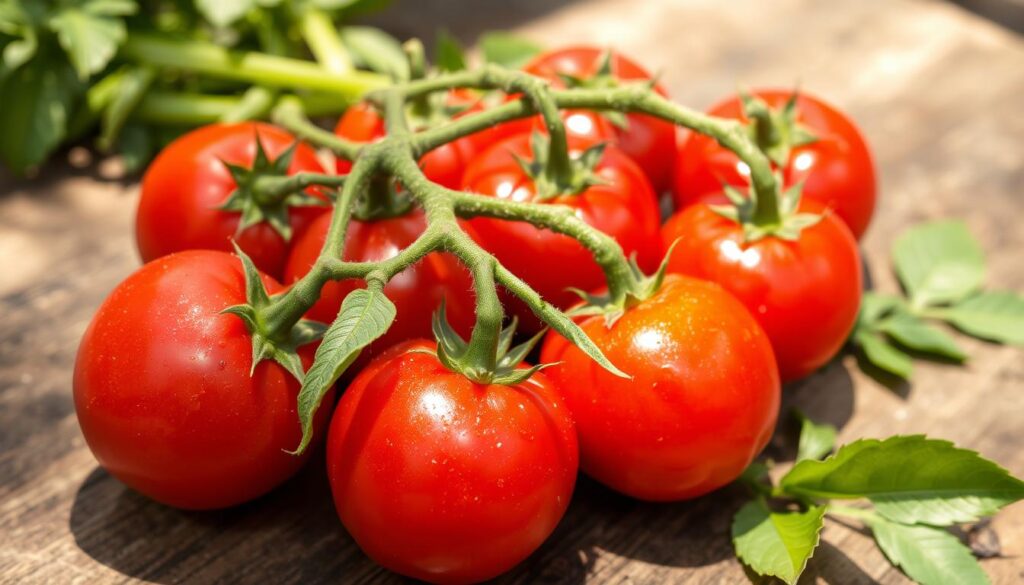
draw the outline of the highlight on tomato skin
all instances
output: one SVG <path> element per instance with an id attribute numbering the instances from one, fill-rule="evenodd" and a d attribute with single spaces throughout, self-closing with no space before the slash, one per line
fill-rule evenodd
<path id="1" fill-rule="evenodd" d="M 582 318 L 578 324 L 610 360 L 633 378 L 627 379 L 610 374 L 559 334 L 549 331 L 542 346 L 540 362 L 555 364 L 545 371 L 559 389 L 576 422 L 579 435 L 582 471 L 611 488 L 640 500 L 679 501 L 703 495 L 734 481 L 766 446 L 775 427 L 780 401 L 780 383 L 771 346 L 765 333 L 741 303 L 715 283 L 669 273 L 658 293 L 630 308 L 609 327 L 603 315 Z"/>
<path id="2" fill-rule="evenodd" d="M 365 553 L 382 566 L 403 575 L 435 583 L 474 583 L 496 577 L 523 561 L 551 534 L 569 506 L 578 469 L 578 443 L 572 419 L 552 381 L 541 372 L 516 385 L 478 384 L 445 368 L 431 352 L 437 346 L 433 341 L 417 340 L 395 346 L 371 362 L 351 383 L 339 403 L 330 426 L 327 451 L 328 473 L 336 507 L 343 524 Z"/>
<path id="3" fill-rule="evenodd" d="M 242 320 L 221 310 L 247 301 L 240 258 L 220 251 L 192 250 L 161 257 L 141 267 L 116 287 L 102 304 L 83 336 L 75 362 L 73 385 L 75 407 L 82 434 L 101 466 L 126 485 L 161 503 L 184 509 L 215 509 L 237 505 L 260 496 L 284 482 L 305 464 L 312 450 L 298 457 L 285 452 L 299 444 L 301 432 L 295 406 L 300 382 L 274 361 L 262 361 L 251 374 L 252 340 Z M 329 413 L 325 407 L 314 419 L 315 441 L 323 437 Z M 298 349 L 304 366 L 309 368 L 316 343 Z M 261 273 L 261 280 L 271 294 L 282 288 L 273 278 Z M 324 402 L 330 405 L 333 389 Z"/>

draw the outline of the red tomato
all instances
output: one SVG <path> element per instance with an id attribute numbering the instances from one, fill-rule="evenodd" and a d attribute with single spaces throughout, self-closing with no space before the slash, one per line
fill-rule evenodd
<path id="1" fill-rule="evenodd" d="M 477 217 L 470 222 L 482 246 L 495 255 L 502 264 L 529 284 L 548 301 L 559 307 L 567 308 L 580 299 L 566 287 L 590 290 L 605 284 L 603 273 L 589 251 L 572 238 L 527 223 Z M 615 238 L 628 256 L 636 252 L 640 266 L 650 272 L 656 268 L 661 256 L 661 243 L 658 236 L 659 214 L 653 193 L 642 171 L 621 151 L 609 144 L 594 171 L 603 182 L 574 195 L 561 195 L 542 202 L 571 206 L 584 221 Z M 529 134 L 521 134 L 495 144 L 472 161 L 464 176 L 463 190 L 479 194 L 518 201 L 535 201 L 537 187 L 516 161 L 514 155 L 532 159 Z M 521 318 L 524 330 L 539 329 L 539 322 L 525 305 L 516 299 L 509 301 L 510 311 Z M 570 145 L 574 156 L 579 154 L 578 140 L 572 139 Z"/>
<path id="2" fill-rule="evenodd" d="M 423 156 L 419 162 L 424 173 L 431 181 L 454 190 L 458 188 L 464 168 L 471 158 L 494 139 L 488 130 L 480 133 L 464 137 L 434 149 Z M 340 137 L 357 142 L 372 142 L 386 136 L 384 121 L 373 106 L 361 102 L 348 109 L 339 120 L 334 132 Z M 480 99 L 470 92 L 464 90 L 450 92 L 448 104 L 466 108 L 463 113 L 481 111 Z M 338 157 L 336 171 L 340 174 L 346 174 L 351 170 L 352 162 Z"/>
<path id="3" fill-rule="evenodd" d="M 433 312 L 446 300 L 446 316 L 457 332 L 468 338 L 475 320 L 475 306 L 472 281 L 467 269 L 451 254 L 431 253 L 390 280 L 384 289 L 385 295 L 396 305 L 397 315 L 390 329 L 364 352 L 368 357 L 404 340 L 432 336 L 431 320 Z M 348 228 L 343 259 L 349 261 L 379 261 L 393 257 L 412 243 L 425 230 L 426 222 L 422 211 L 416 210 L 403 216 L 366 222 L 352 220 Z M 292 283 L 308 273 L 315 262 L 325 241 L 331 218 L 330 214 L 324 214 L 295 243 L 285 270 L 285 282 Z M 327 323 L 333 322 L 345 297 L 352 290 L 365 287 L 364 281 L 353 279 L 325 284 L 319 300 L 307 314 L 308 318 Z"/>
<path id="4" fill-rule="evenodd" d="M 214 124 L 191 131 L 170 144 L 156 158 L 144 175 L 136 221 L 136 240 L 144 263 L 174 252 L 191 249 L 233 250 L 232 238 L 260 269 L 276 277 L 280 276 L 288 251 L 288 242 L 265 221 L 237 233 L 240 212 L 218 210 L 237 186 L 224 162 L 247 167 L 252 165 L 257 149 L 257 134 L 268 156 L 274 160 L 295 143 L 296 138 L 284 130 L 267 124 L 247 122 L 235 124 Z M 308 172 L 324 172 L 310 146 L 299 143 L 287 173 Z M 313 206 L 291 208 L 289 216 L 294 236 L 302 232 L 310 222 L 330 208 Z"/>
<path id="5" fill-rule="evenodd" d="M 861 297 L 861 264 L 855 240 L 843 222 L 814 201 L 804 201 L 803 206 L 806 211 L 825 213 L 821 222 L 802 231 L 797 242 L 768 237 L 752 243 L 745 243 L 741 226 L 732 220 L 722 217 L 705 204 L 694 205 L 673 216 L 662 229 L 665 243 L 678 240 L 667 270 L 717 282 L 742 301 L 763 327 L 771 341 L 784 382 L 802 378 L 822 366 L 838 352 L 854 325 Z"/>
<path id="6" fill-rule="evenodd" d="M 338 513 L 347 530 L 367 555 L 384 567 L 407 576 L 438 583 L 467 583 L 483 581 L 505 572 L 531 554 L 555 528 L 569 504 L 578 467 L 577 439 L 571 418 L 548 379 L 542 373 L 514 386 L 478 384 L 443 367 L 435 356 L 423 352 L 435 344 L 419 340 L 392 348 L 363 370 L 344 393 L 331 423 L 328 441 L 328 473 Z"/>
<path id="7" fill-rule="evenodd" d="M 637 162 L 647 175 L 656 191 L 669 188 L 673 163 L 672 154 L 675 148 L 675 127 L 671 122 L 641 114 L 627 114 L 625 128 L 615 128 L 618 145 L 623 151 Z M 597 47 L 578 46 L 565 48 L 540 54 L 524 67 L 524 71 L 550 80 L 557 86 L 565 86 L 561 74 L 586 79 L 598 73 L 605 50 Z M 633 61 L 619 53 L 613 51 L 611 55 L 611 66 L 614 77 L 624 81 L 647 81 L 653 79 L 649 73 Z M 663 96 L 669 95 L 659 83 L 653 89 Z"/>
<path id="8" fill-rule="evenodd" d="M 560 335 L 550 332 L 542 345 L 541 362 L 558 364 L 544 370 L 562 393 L 577 425 L 583 471 L 610 487 L 634 497 L 654 501 L 671 501 L 697 497 L 735 480 L 771 439 L 780 404 L 780 386 L 770 344 L 761 327 L 738 301 L 714 283 L 668 274 L 659 292 L 628 310 L 609 328 L 603 316 L 590 316 L 579 321 L 581 328 L 616 366 L 633 377 L 629 380 L 613 376 Z"/>
<path id="9" fill-rule="evenodd" d="M 286 480 L 304 464 L 309 454 L 297 457 L 283 451 L 296 448 L 302 437 L 295 404 L 300 384 L 283 368 L 272 361 L 261 361 L 250 378 L 252 348 L 250 334 L 239 317 L 219 312 L 226 307 L 245 302 L 245 283 L 239 258 L 222 252 L 198 250 L 169 255 L 145 265 L 120 284 L 103 303 L 82 339 L 74 370 L 74 401 L 83 436 L 101 465 L 125 484 L 162 503 L 185 509 L 210 509 L 235 505 L 258 497 Z M 315 418 L 316 436 L 321 436 L 328 415 L 325 408 Z M 311 363 L 314 345 L 299 349 L 306 368 Z M 282 287 L 267 276 L 261 277 L 271 294 Z"/>
<path id="10" fill-rule="evenodd" d="M 820 99 L 800 91 L 797 100 L 797 121 L 817 137 L 816 142 L 792 148 L 788 164 L 782 169 L 785 185 L 792 185 L 804 180 L 803 196 L 820 202 L 833 209 L 859 240 L 869 225 L 876 202 L 876 173 L 867 144 L 852 120 Z M 746 188 L 749 183 L 749 169 L 730 151 L 719 145 L 712 137 L 690 132 L 690 138 L 681 142 L 677 157 L 674 191 L 676 206 L 680 209 L 720 192 L 723 184 Z M 732 97 L 717 104 L 708 111 L 710 115 L 747 121 L 739 97 Z M 752 93 L 774 109 L 781 109 L 792 96 L 792 90 L 762 90 Z"/>

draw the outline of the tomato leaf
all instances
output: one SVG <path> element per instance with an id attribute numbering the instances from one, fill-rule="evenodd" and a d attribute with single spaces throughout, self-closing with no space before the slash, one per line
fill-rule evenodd
<path id="1" fill-rule="evenodd" d="M 435 43 L 435 62 L 437 67 L 442 71 L 459 71 L 467 69 L 467 65 L 464 50 L 458 40 L 445 30 L 438 31 Z"/>
<path id="2" fill-rule="evenodd" d="M 842 447 L 835 455 L 823 461 L 804 460 L 796 464 L 779 483 L 783 491 L 796 496 L 814 498 L 852 499 L 865 497 L 871 500 L 880 514 L 893 521 L 911 524 L 920 523 L 941 526 L 973 521 L 996 512 L 1003 506 L 1024 498 L 1024 483 L 996 464 L 983 458 L 976 452 L 957 448 L 950 442 L 931 439 L 921 436 L 897 436 L 882 440 L 860 440 Z"/>
<path id="3" fill-rule="evenodd" d="M 400 81 L 408 80 L 410 76 L 410 69 L 408 59 L 400 42 L 387 33 L 377 28 L 366 26 L 345 26 L 340 32 L 343 43 L 350 52 L 357 65 L 390 76 L 393 80 Z"/>
<path id="4" fill-rule="evenodd" d="M 801 461 L 806 459 L 817 460 L 831 452 L 835 445 L 837 431 L 834 426 L 827 424 L 818 424 L 811 420 L 802 413 L 797 411 L 797 416 L 801 422 L 801 429 L 798 446 L 797 461 Z"/>
<path id="5" fill-rule="evenodd" d="M 893 248 L 893 257 L 897 274 L 915 306 L 920 307 L 960 301 L 979 289 L 984 278 L 984 257 L 983 252 L 962 221 L 950 220 L 934 222 L 914 227 L 908 230 L 897 239 Z"/>
<path id="6" fill-rule="evenodd" d="M 322 343 L 317 349 L 313 363 L 303 380 L 298 397 L 298 411 L 303 434 L 301 442 L 293 453 L 300 454 L 306 449 L 312 437 L 312 426 L 313 418 L 324 396 L 345 370 L 359 355 L 361 350 L 386 332 L 395 318 L 396 309 L 393 303 L 385 296 L 380 287 L 354 290 L 345 297 L 337 317 L 324 334 Z"/>
<path id="7" fill-rule="evenodd" d="M 943 331 L 908 313 L 898 313 L 878 324 L 878 329 L 891 337 L 904 346 L 914 350 L 959 361 L 964 361 L 968 357 L 958 346 L 953 338 Z"/>
<path id="8" fill-rule="evenodd" d="M 894 295 L 890 295 L 867 291 L 863 295 L 858 315 L 857 327 L 872 326 L 882 318 L 903 304 L 903 299 Z"/>
<path id="9" fill-rule="evenodd" d="M 790 585 L 796 583 L 818 544 L 825 511 L 825 507 L 812 507 L 805 512 L 774 513 L 770 511 L 762 499 L 746 503 L 734 516 L 731 531 L 736 553 L 740 560 L 760 575 L 777 577 Z"/>
<path id="10" fill-rule="evenodd" d="M 103 70 L 114 56 L 118 48 L 126 37 L 126 27 L 122 17 L 134 14 L 138 8 L 134 0 L 81 0 L 77 2 L 65 4 L 50 17 L 48 23 L 73 64 L 80 79 L 86 80 L 93 74 Z"/>
<path id="11" fill-rule="evenodd" d="M 1002 343 L 1017 344 L 1024 344 L 1024 297 L 1016 293 L 1008 291 L 995 291 L 981 293 L 959 302 L 954 306 L 935 310 L 932 314 L 948 321 L 961 330 L 973 336 Z"/>
<path id="12" fill-rule="evenodd" d="M 508 68 L 517 69 L 522 67 L 533 57 L 542 51 L 543 47 L 532 41 L 506 32 L 492 31 L 483 34 L 478 40 L 478 44 L 484 59 L 488 63 L 494 63 Z"/>
<path id="13" fill-rule="evenodd" d="M 256 6 L 254 0 L 195 0 L 195 4 L 198 9 L 205 19 L 215 26 L 221 28 L 229 26 L 238 20 Z"/>
<path id="14" fill-rule="evenodd" d="M 893 565 L 897 566 L 911 579 L 923 585 L 982 585 L 990 582 L 988 578 L 968 548 L 953 535 L 942 528 L 902 525 L 876 516 L 866 521 L 874 536 L 876 543 Z"/>
<path id="15" fill-rule="evenodd" d="M 856 330 L 851 341 L 860 348 L 864 357 L 873 365 L 885 371 L 905 379 L 909 379 L 913 371 L 913 362 L 909 356 L 888 342 L 869 330 Z"/>
<path id="16" fill-rule="evenodd" d="M 126 71 L 119 84 L 118 91 L 102 114 L 102 132 L 97 142 L 102 150 L 110 150 L 116 142 L 125 124 L 153 82 L 156 76 L 156 70 L 146 67 L 140 67 Z"/>

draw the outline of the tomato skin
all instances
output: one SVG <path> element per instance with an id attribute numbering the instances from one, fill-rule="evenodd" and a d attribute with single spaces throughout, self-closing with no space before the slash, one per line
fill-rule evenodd
<path id="1" fill-rule="evenodd" d="M 734 480 L 766 445 L 774 429 L 780 402 L 780 384 L 769 341 L 755 320 L 739 302 L 715 283 L 669 274 L 657 294 L 629 309 L 609 329 L 600 315 L 579 320 L 580 327 L 615 365 L 634 378 L 625 380 L 606 371 L 560 335 L 550 331 L 542 347 L 540 362 L 557 364 L 544 370 L 559 388 L 577 424 L 583 471 L 611 488 L 636 498 L 654 501 L 675 501 L 701 496 Z"/>
<path id="2" fill-rule="evenodd" d="M 617 145 L 643 169 L 655 190 L 659 192 L 670 187 L 675 145 L 675 126 L 670 122 L 643 114 L 626 114 L 627 127 L 623 129 L 613 127 L 617 140 Z M 587 78 L 596 74 L 605 49 L 591 46 L 573 46 L 542 53 L 522 68 L 526 72 L 549 80 L 559 87 L 565 87 L 561 75 Z M 626 81 L 649 81 L 653 77 L 638 64 L 618 52 L 612 51 L 612 71 L 616 78 Z M 669 96 L 661 84 L 655 84 L 655 91 L 665 97 Z"/>
<path id="3" fill-rule="evenodd" d="M 789 186 L 804 180 L 802 193 L 805 198 L 816 200 L 831 208 L 847 225 L 857 239 L 861 238 L 869 225 L 876 203 L 876 171 L 866 141 L 851 119 L 821 99 L 801 91 L 797 99 L 797 121 L 817 136 L 817 142 L 794 148 L 790 155 L 790 162 L 782 170 L 784 183 Z M 723 184 L 744 188 L 749 184 L 749 172 L 733 153 L 721 146 L 713 138 L 690 132 L 688 137 L 679 143 L 674 183 L 674 196 L 677 210 L 703 200 L 721 191 Z M 707 110 L 710 115 L 747 121 L 738 97 L 731 97 Z M 769 89 L 752 92 L 774 109 L 782 108 L 792 95 L 792 91 Z"/>
<path id="4" fill-rule="evenodd" d="M 434 356 L 423 352 L 436 346 L 422 339 L 391 348 L 362 371 L 344 393 L 329 428 L 327 457 L 329 477 L 337 510 L 344 525 L 365 553 L 382 566 L 401 574 L 435 583 L 472 583 L 492 578 L 512 568 L 539 547 L 556 526 L 569 504 L 578 468 L 577 436 L 570 416 L 550 382 L 542 373 L 514 386 L 477 384 L 443 367 Z"/>
<path id="5" fill-rule="evenodd" d="M 170 253 L 191 249 L 233 251 L 232 238 L 260 270 L 276 277 L 280 277 L 290 244 L 265 221 L 237 234 L 240 212 L 218 210 L 235 188 L 235 182 L 222 161 L 249 167 L 255 158 L 257 133 L 268 156 L 274 160 L 295 142 L 296 138 L 284 130 L 268 124 L 247 122 L 234 124 L 212 124 L 189 132 L 168 145 L 154 160 L 144 175 L 136 220 L 136 239 L 142 261 L 147 262 Z M 296 149 L 288 173 L 324 171 L 311 147 L 301 142 Z M 329 207 L 291 207 L 289 218 L 295 238 L 317 217 L 328 211 Z"/>
<path id="6" fill-rule="evenodd" d="M 296 448 L 302 438 L 295 405 L 300 384 L 278 364 L 263 360 L 250 378 L 252 348 L 249 334 L 240 317 L 220 313 L 221 309 L 245 302 L 245 283 L 239 259 L 224 252 L 197 250 L 168 255 L 145 265 L 121 283 L 101 305 L 80 344 L 74 371 L 74 400 L 83 435 L 101 466 L 128 486 L 160 502 L 184 509 L 213 509 L 239 504 L 264 494 L 294 474 L 307 461 L 309 453 L 296 457 L 283 451 Z M 313 421 L 318 439 L 328 421 L 326 408 Z M 314 345 L 299 349 L 305 368 L 312 362 Z M 263 281 L 271 294 L 281 286 L 264 274 Z"/>
<path id="7" fill-rule="evenodd" d="M 476 231 L 479 243 L 498 258 L 505 267 L 528 283 L 548 301 L 561 308 L 568 308 L 580 299 L 566 287 L 590 290 L 605 284 L 603 273 L 590 252 L 572 238 L 526 223 L 480 217 L 468 222 Z M 652 272 L 660 261 L 659 214 L 651 188 L 642 171 L 621 151 L 609 144 L 594 171 L 606 183 L 592 186 L 579 194 L 558 196 L 542 203 L 568 205 L 586 222 L 616 239 L 627 255 L 636 253 L 640 267 Z M 533 201 L 537 192 L 534 183 L 516 162 L 513 155 L 532 159 L 529 134 L 520 134 L 495 144 L 472 161 L 464 176 L 463 189 L 478 194 L 520 201 Z M 508 307 L 511 313 L 518 315 L 524 330 L 538 330 L 541 324 L 523 302 L 510 297 Z M 579 153 L 582 146 L 575 139 L 570 141 L 571 152 Z"/>
<path id="8" fill-rule="evenodd" d="M 446 299 L 446 316 L 457 332 L 468 338 L 475 320 L 475 299 L 470 273 L 454 256 L 446 253 L 431 253 L 390 280 L 384 289 L 385 294 L 396 306 L 396 318 L 390 329 L 362 353 L 368 357 L 402 341 L 432 335 L 431 320 L 433 312 L 440 306 L 442 298 Z M 427 226 L 423 212 L 417 209 L 403 216 L 366 222 L 352 220 L 347 231 L 343 259 L 349 261 L 379 261 L 393 257 L 414 242 Z M 325 240 L 332 215 L 327 214 L 320 218 L 295 242 L 285 270 L 285 283 L 293 283 L 309 272 L 318 257 Z M 333 322 L 346 295 L 353 290 L 365 287 L 365 282 L 356 279 L 328 282 L 322 290 L 320 300 L 306 313 L 308 318 L 326 323 Z"/>
<path id="9" fill-rule="evenodd" d="M 694 205 L 673 216 L 663 227 L 664 242 L 678 241 L 667 270 L 719 283 L 742 301 L 763 327 L 773 346 L 783 381 L 795 380 L 806 376 L 823 365 L 839 351 L 853 326 L 858 312 L 862 290 L 861 263 L 855 240 L 843 222 L 816 202 L 804 201 L 801 207 L 806 211 L 824 213 L 819 223 L 802 231 L 798 241 L 786 241 L 772 236 L 746 245 L 740 225 L 721 216 L 704 204 Z"/>

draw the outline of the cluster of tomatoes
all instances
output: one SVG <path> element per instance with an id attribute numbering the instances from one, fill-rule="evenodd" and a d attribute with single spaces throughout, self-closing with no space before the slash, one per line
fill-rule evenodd
<path id="1" fill-rule="evenodd" d="M 449 255 L 433 252 L 389 281 L 384 291 L 398 309 L 389 332 L 368 348 L 332 414 L 333 399 L 326 398 L 314 421 L 317 436 L 326 433 L 329 476 L 339 516 L 368 556 L 399 573 L 431 581 L 472 582 L 496 576 L 523 560 L 547 538 L 569 505 L 578 469 L 622 493 L 653 501 L 681 500 L 705 494 L 734 480 L 765 446 L 776 424 L 781 382 L 807 376 L 837 353 L 854 323 L 862 289 L 856 240 L 867 227 L 875 201 L 874 170 L 864 141 L 846 116 L 807 94 L 795 97 L 795 123 L 815 138 L 795 143 L 776 164 L 785 187 L 802 184 L 801 210 L 822 215 L 794 237 L 749 240 L 739 223 L 716 212 L 724 184 L 747 190 L 749 170 L 734 154 L 703 135 L 678 134 L 672 123 L 646 115 L 605 116 L 592 112 L 564 111 L 572 154 L 605 143 L 584 190 L 541 197 L 523 161 L 533 157 L 530 135 L 544 126 L 533 118 L 512 122 L 448 143 L 421 158 L 425 175 L 440 185 L 490 197 L 570 206 L 586 222 L 612 236 L 646 273 L 654 272 L 673 242 L 667 277 L 649 297 L 631 300 L 619 314 L 578 317 L 579 326 L 628 378 L 615 377 L 558 334 L 547 333 L 538 359 L 554 365 L 516 385 L 479 384 L 445 368 L 431 352 L 431 315 L 444 299 L 454 329 L 467 334 L 474 321 L 472 284 L 467 270 Z M 270 295 L 308 273 L 320 253 L 331 217 L 324 192 L 310 188 L 298 202 L 271 201 L 255 207 L 227 200 L 255 168 L 284 175 L 324 171 L 313 150 L 277 127 L 251 123 L 201 127 L 170 145 L 146 172 L 137 219 L 137 242 L 146 264 L 115 289 L 102 305 L 82 341 L 74 373 L 75 401 L 83 434 L 102 466 L 128 485 L 166 504 L 195 510 L 229 506 L 260 496 L 294 474 L 309 456 L 289 454 L 302 437 L 296 413 L 297 380 L 273 360 L 254 363 L 247 324 L 222 309 L 247 302 L 242 264 L 230 252 L 232 238 L 257 265 Z M 590 253 L 574 239 L 525 223 L 477 217 L 463 224 L 472 237 L 549 301 L 565 310 L 580 302 L 567 288 L 599 290 L 605 278 Z M 646 71 L 625 57 L 592 48 L 574 48 L 542 53 L 525 69 L 560 86 L 647 82 L 665 96 Z M 344 260 L 376 261 L 395 256 L 425 229 L 424 213 L 413 207 L 394 216 L 352 221 L 345 240 Z M 352 141 L 368 142 L 384 136 L 383 120 L 371 106 L 355 106 L 340 120 L 335 133 Z M 307 317 L 330 323 L 346 295 L 362 282 L 328 283 Z M 447 97 L 460 116 L 485 107 L 472 93 L 458 90 Z M 529 330 L 541 327 L 526 306 L 509 295 L 505 308 Z M 713 107 L 710 114 L 749 122 L 738 97 Z M 775 113 L 786 108 L 792 92 L 765 91 L 754 94 Z M 672 192 L 677 212 L 662 226 L 657 193 Z M 308 369 L 316 343 L 298 349 Z"/>

